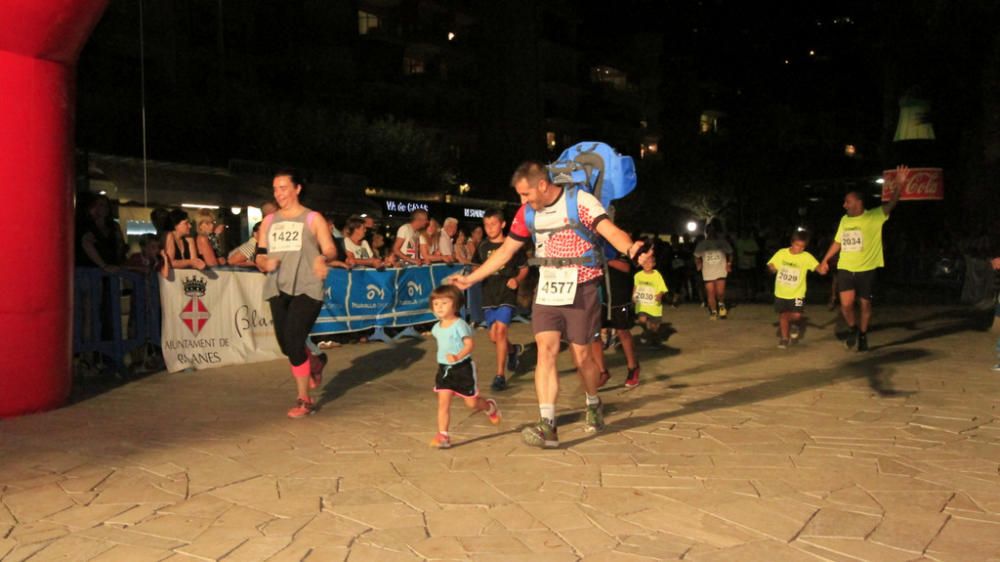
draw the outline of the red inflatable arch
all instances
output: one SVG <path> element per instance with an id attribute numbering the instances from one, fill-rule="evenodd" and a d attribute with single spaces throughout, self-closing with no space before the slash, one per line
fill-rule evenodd
<path id="1" fill-rule="evenodd" d="M 0 117 L 0 182 L 5 210 L 0 221 L 0 385 L 0 418 L 58 407 L 66 402 L 71 386 L 72 260 L 73 129 L 75 105 L 75 65 L 83 46 L 106 7 L 108 0 L 0 0 Z"/>

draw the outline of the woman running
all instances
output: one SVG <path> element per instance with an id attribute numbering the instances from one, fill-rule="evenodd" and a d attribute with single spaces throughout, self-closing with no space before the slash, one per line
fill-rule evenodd
<path id="1" fill-rule="evenodd" d="M 321 383 L 322 364 L 319 356 L 312 354 L 307 348 L 305 342 L 322 306 L 324 282 L 328 270 L 327 261 L 336 259 L 337 253 L 328 224 L 320 214 L 305 207 L 299 201 L 304 187 L 302 181 L 293 171 L 283 170 L 276 173 L 273 180 L 273 191 L 279 210 L 263 219 L 256 258 L 259 269 L 267 273 L 263 296 L 270 306 L 276 335 L 281 350 L 289 359 L 297 391 L 296 405 L 288 411 L 289 418 L 302 418 L 315 412 L 315 405 L 308 391 Z"/>

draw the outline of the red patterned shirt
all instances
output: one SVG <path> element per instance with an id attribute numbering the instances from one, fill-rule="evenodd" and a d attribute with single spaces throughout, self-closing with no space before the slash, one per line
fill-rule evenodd
<path id="1" fill-rule="evenodd" d="M 581 237 L 572 228 L 549 234 L 539 234 L 535 246 L 535 256 L 541 258 L 547 257 L 556 258 L 571 258 L 582 257 L 592 246 L 590 242 Z M 539 211 L 535 211 L 534 225 L 537 230 L 546 230 L 568 225 L 569 220 L 563 191 L 556 201 Z M 590 193 L 579 191 L 577 195 L 577 202 L 579 219 L 584 227 L 596 232 L 596 226 L 603 220 L 608 218 L 607 213 L 600 202 Z M 524 218 L 526 204 L 521 206 L 515 217 L 510 229 L 510 236 L 519 241 L 530 244 L 532 237 Z M 578 270 L 578 284 L 601 277 L 604 271 L 599 267 L 577 266 Z"/>

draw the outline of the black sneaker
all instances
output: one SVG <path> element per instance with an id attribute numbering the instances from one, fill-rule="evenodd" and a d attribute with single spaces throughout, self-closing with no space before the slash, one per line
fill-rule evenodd
<path id="1" fill-rule="evenodd" d="M 633 368 L 628 370 L 628 374 L 625 383 L 625 388 L 634 388 L 639 385 L 640 366 L 638 364 Z"/>
<path id="2" fill-rule="evenodd" d="M 523 351 L 523 345 L 519 344 L 513 344 L 508 352 L 506 366 L 508 371 L 515 372 L 519 364 L 519 359 L 520 355 Z"/>
<path id="3" fill-rule="evenodd" d="M 507 383 L 506 378 L 502 375 L 496 375 L 491 385 L 492 390 L 497 391 L 502 391 L 507 389 Z"/>
<path id="4" fill-rule="evenodd" d="M 858 352 L 865 352 L 869 351 L 869 348 L 867 340 L 867 335 L 863 333 L 858 336 L 857 349 Z"/>
<path id="5" fill-rule="evenodd" d="M 850 350 L 854 348 L 857 341 L 858 334 L 855 329 L 850 329 L 844 342 L 846 349 Z"/>
<path id="6" fill-rule="evenodd" d="M 780 339 L 778 345 L 778 349 L 787 349 L 789 345 L 789 340 L 787 339 Z"/>

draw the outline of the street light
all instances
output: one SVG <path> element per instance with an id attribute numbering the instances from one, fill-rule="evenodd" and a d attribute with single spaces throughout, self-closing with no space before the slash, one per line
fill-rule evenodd
<path id="1" fill-rule="evenodd" d="M 697 230 L 697 223 L 694 221 L 691 221 L 687 222 L 686 227 L 688 232 L 693 233 Z"/>

